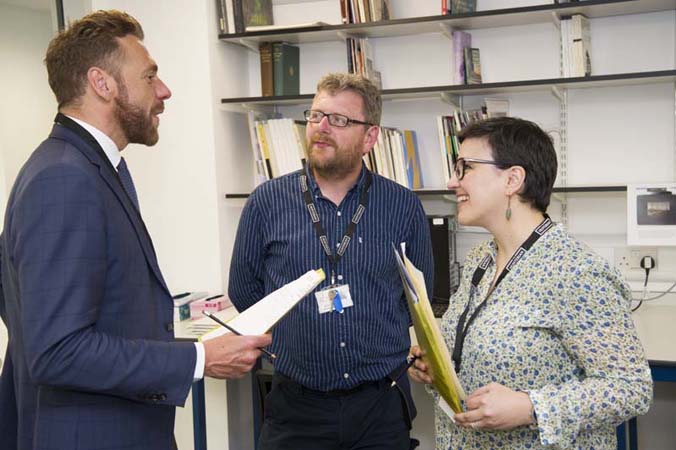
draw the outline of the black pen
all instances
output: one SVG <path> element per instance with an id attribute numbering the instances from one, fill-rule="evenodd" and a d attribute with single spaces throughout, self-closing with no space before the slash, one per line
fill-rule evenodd
<path id="1" fill-rule="evenodd" d="M 203 314 L 216 322 L 234 334 L 242 337 L 242 334 L 233 328 L 222 321 L 217 317 L 207 311 L 203 311 Z M 270 352 L 264 348 L 259 348 L 262 352 L 272 359 L 276 359 L 277 357 L 275 354 Z"/>
<path id="2" fill-rule="evenodd" d="M 418 357 L 419 356 L 413 355 L 408 355 L 406 359 L 407 363 L 405 367 L 396 377 L 392 382 L 390 386 L 391 387 L 395 386 L 397 384 L 397 380 L 399 380 L 415 362 Z"/>

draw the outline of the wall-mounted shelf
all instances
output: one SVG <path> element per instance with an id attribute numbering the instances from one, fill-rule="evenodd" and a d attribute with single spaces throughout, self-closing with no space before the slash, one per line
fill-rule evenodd
<path id="1" fill-rule="evenodd" d="M 627 185 L 606 185 L 604 186 L 576 186 L 554 187 L 553 192 L 556 193 L 595 193 L 618 192 L 627 192 Z M 445 189 L 419 189 L 412 191 L 417 195 L 422 197 L 431 196 L 454 195 L 456 191 Z M 249 197 L 250 193 L 229 193 L 224 195 L 226 199 L 244 199 Z"/>
<path id="2" fill-rule="evenodd" d="M 588 0 L 580 3 L 575 2 L 488 10 L 465 14 L 418 17 L 356 24 L 317 25 L 300 28 L 289 28 L 232 34 L 220 34 L 219 39 L 225 42 L 241 44 L 245 42 L 249 45 L 269 41 L 282 41 L 294 43 L 324 42 L 342 40 L 341 35 L 349 34 L 372 38 L 439 32 L 448 27 L 464 30 L 543 23 L 550 22 L 555 17 L 569 16 L 575 14 L 583 14 L 590 18 L 674 10 L 673 0 Z"/>
<path id="3" fill-rule="evenodd" d="M 382 97 L 384 101 L 390 100 L 413 99 L 438 98 L 442 95 L 488 95 L 506 93 L 541 91 L 548 91 L 554 88 L 561 89 L 575 89 L 635 85 L 645 85 L 661 83 L 676 82 L 676 70 L 623 73 L 619 74 L 597 75 L 586 77 L 541 79 L 487 83 L 475 85 L 451 85 L 382 90 Z M 310 104 L 314 96 L 313 94 L 305 94 L 296 96 L 221 98 L 222 105 L 238 106 L 246 111 L 246 106 L 286 106 Z"/>

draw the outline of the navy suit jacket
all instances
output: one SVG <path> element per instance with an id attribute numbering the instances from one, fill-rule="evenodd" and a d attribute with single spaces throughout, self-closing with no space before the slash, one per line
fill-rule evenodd
<path id="1" fill-rule="evenodd" d="M 0 247 L 1 290 L 0 313 L 9 330 L 9 345 L 0 382 L 0 446 L 4 449 L 87 449 L 164 450 L 172 448 L 175 406 L 184 404 L 192 383 L 196 358 L 194 344 L 173 342 L 173 303 L 158 266 L 152 243 L 140 215 L 123 189 L 116 172 L 93 137 L 68 117 L 59 115 L 50 136 L 35 151 L 20 172 L 9 197 Z"/>

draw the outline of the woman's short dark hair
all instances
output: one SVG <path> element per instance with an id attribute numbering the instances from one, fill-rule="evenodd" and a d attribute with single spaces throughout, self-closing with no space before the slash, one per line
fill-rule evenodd
<path id="1" fill-rule="evenodd" d="M 462 130 L 458 135 L 459 141 L 462 142 L 467 139 L 486 139 L 491 149 L 494 160 L 500 162 L 500 167 L 522 166 L 526 173 L 524 185 L 518 194 L 522 200 L 530 204 L 538 210 L 544 213 L 550 202 L 550 198 L 557 173 L 557 158 L 551 137 L 535 123 L 522 119 L 510 117 L 502 117 L 483 120 L 472 123 Z"/>

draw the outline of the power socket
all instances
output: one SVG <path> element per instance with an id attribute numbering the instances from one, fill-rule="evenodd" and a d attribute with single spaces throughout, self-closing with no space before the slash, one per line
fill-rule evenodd
<path id="1" fill-rule="evenodd" d="M 657 270 L 657 251 L 657 247 L 616 247 L 614 250 L 614 259 L 615 265 L 620 271 L 625 272 L 636 270 L 643 270 L 640 264 L 642 257 L 650 256 L 655 260 L 656 267 L 651 270 Z"/>

